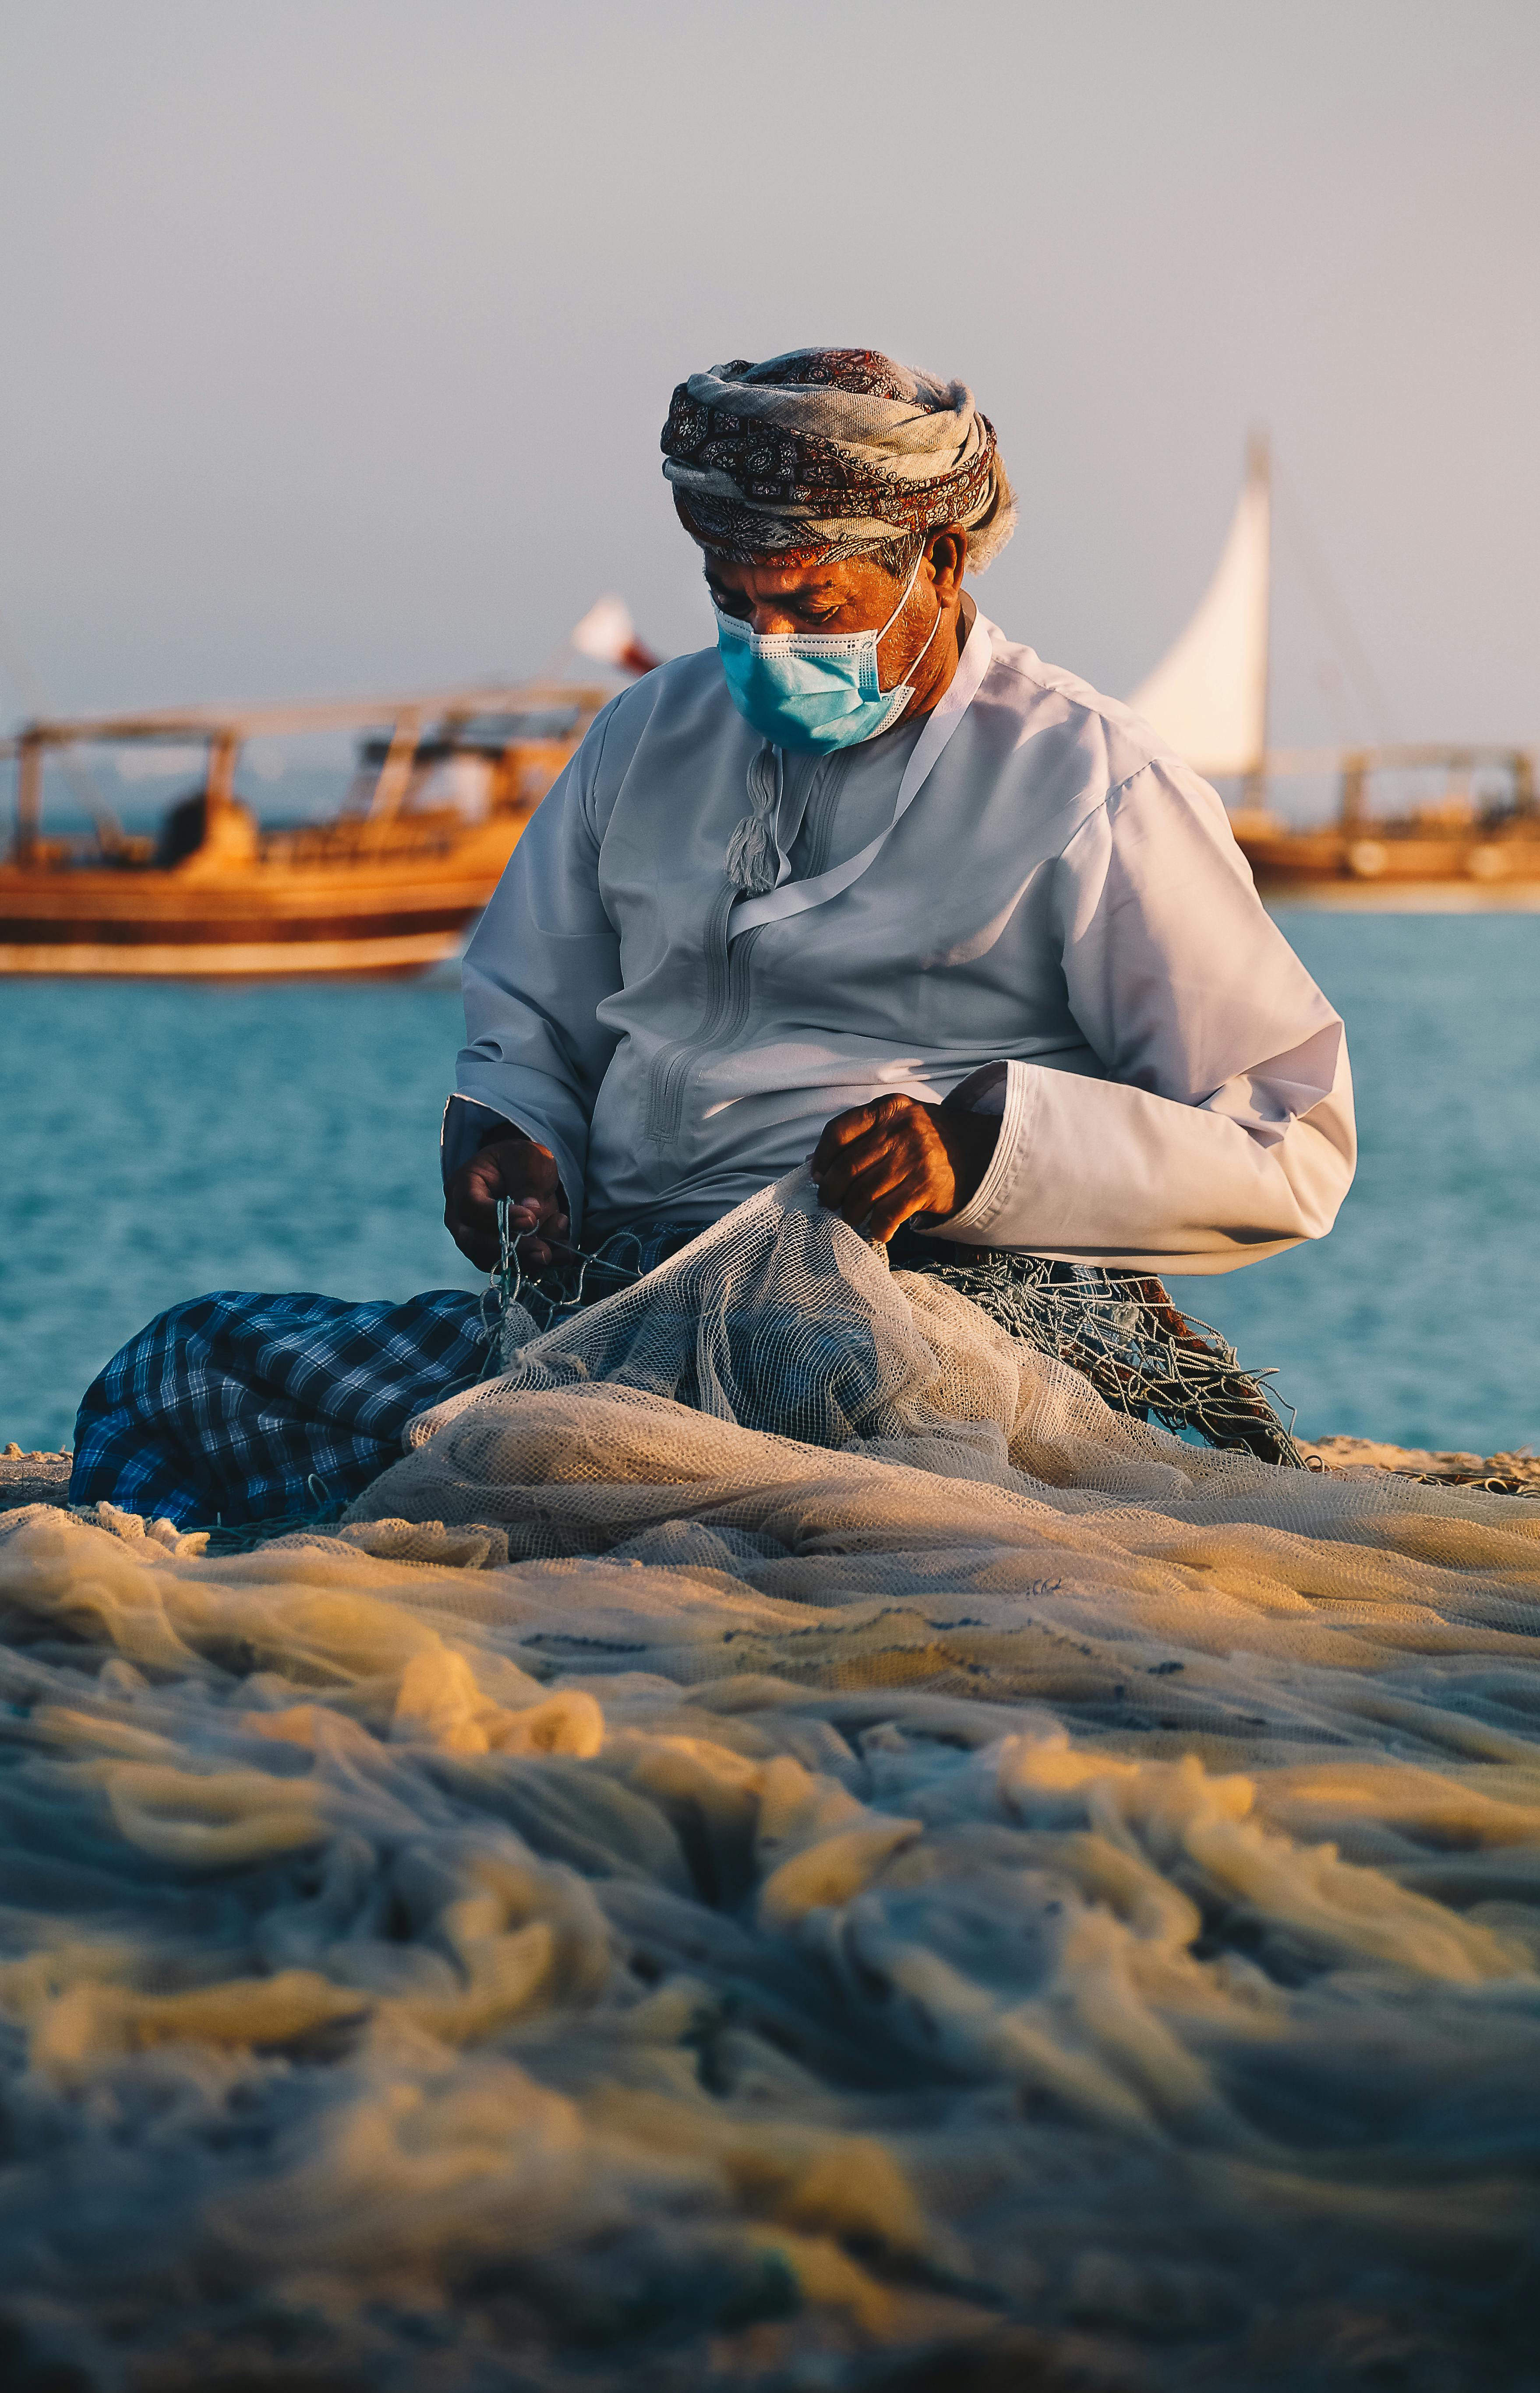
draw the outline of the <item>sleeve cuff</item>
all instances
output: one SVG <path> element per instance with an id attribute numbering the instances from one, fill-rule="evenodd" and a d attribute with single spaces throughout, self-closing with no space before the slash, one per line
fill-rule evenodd
<path id="1" fill-rule="evenodd" d="M 501 1129 L 516 1135 L 516 1127 L 505 1117 L 476 1100 L 455 1093 L 447 1099 L 441 1122 L 440 1138 L 441 1175 L 446 1191 L 450 1180 L 475 1155 L 489 1136 Z"/>
<path id="2" fill-rule="evenodd" d="M 1013 1061 L 1006 1065 L 1003 1107 L 994 1153 L 980 1186 L 967 1206 L 925 1235 L 940 1241 L 989 1243 L 988 1232 L 1007 1206 L 1025 1169 L 1035 1088 L 1033 1076 L 1024 1066 Z"/>

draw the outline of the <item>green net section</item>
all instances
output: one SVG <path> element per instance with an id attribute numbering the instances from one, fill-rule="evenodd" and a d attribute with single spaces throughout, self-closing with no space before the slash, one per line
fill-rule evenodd
<path id="1" fill-rule="evenodd" d="M 1215 1448 L 1245 1450 L 1285 1467 L 1307 1467 L 1293 1434 L 1293 1407 L 1286 1423 L 1266 1383 L 1273 1373 L 1248 1371 L 1218 1330 L 1181 1312 L 1158 1278 L 1002 1253 L 969 1265 L 909 1264 L 910 1268 L 934 1271 L 949 1287 L 976 1304 L 1012 1337 L 1077 1370 L 1114 1410 L 1200 1437 Z"/>

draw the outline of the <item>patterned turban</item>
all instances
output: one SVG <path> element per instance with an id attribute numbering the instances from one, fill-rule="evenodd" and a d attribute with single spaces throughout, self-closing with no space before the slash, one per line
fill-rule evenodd
<path id="1" fill-rule="evenodd" d="M 702 546 L 741 561 L 815 565 L 845 558 L 882 542 L 957 524 L 971 531 L 969 566 L 982 569 L 1002 549 L 1015 526 L 1015 499 L 999 460 L 995 433 L 964 385 L 941 381 L 869 350 L 798 350 L 759 364 L 737 359 L 694 375 L 676 387 L 660 440 L 681 519 Z"/>

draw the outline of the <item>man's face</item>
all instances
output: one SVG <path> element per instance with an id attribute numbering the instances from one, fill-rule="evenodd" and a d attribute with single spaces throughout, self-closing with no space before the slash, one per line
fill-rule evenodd
<path id="1" fill-rule="evenodd" d="M 759 634 L 842 634 L 881 628 L 893 612 L 902 586 L 872 560 L 855 557 L 811 568 L 737 563 L 709 553 L 705 561 L 705 576 L 712 599 L 723 613 L 745 621 Z M 925 610 L 928 619 L 933 617 L 933 605 Z"/>

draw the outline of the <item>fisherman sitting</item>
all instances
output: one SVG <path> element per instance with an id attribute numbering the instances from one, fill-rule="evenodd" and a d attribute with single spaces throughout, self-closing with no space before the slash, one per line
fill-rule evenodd
<path id="1" fill-rule="evenodd" d="M 466 1040 L 442 1131 L 448 1227 L 480 1267 L 497 1262 L 499 1199 L 531 1274 L 556 1268 L 574 1246 L 644 1269 L 809 1156 L 824 1203 L 908 1262 L 1001 1253 L 1146 1273 L 1221 1273 L 1329 1230 L 1354 1168 L 1351 1095 L 1342 1024 L 1259 904 L 1218 796 L 1133 714 L 1004 636 L 963 588 L 1011 538 L 1016 509 L 991 426 L 967 390 L 860 350 L 811 349 L 695 374 L 675 390 L 661 444 L 679 518 L 703 553 L 718 642 L 651 673 L 608 705 L 527 828 L 465 956 Z M 88 1391 L 79 1419 L 72 1495 L 189 1523 L 273 1518 L 354 1495 L 396 1457 L 406 1420 L 484 1372 L 488 1339 L 476 1296 L 450 1289 L 398 1304 L 224 1293 L 176 1306 L 128 1343 Z"/>

